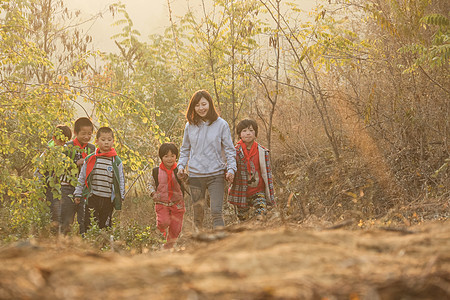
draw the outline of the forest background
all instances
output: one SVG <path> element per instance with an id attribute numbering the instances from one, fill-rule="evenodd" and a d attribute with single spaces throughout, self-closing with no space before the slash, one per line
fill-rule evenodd
<path id="1" fill-rule="evenodd" d="M 128 190 L 124 213 L 114 220 L 120 229 L 112 233 L 129 249 L 154 244 L 154 221 L 142 215 L 151 212 L 145 186 L 149 171 L 158 162 L 157 149 L 162 142 L 169 140 L 181 145 L 185 120 L 183 115 L 190 97 L 195 90 L 202 88 L 209 90 L 221 115 L 230 125 L 232 132 L 240 119 L 252 117 L 260 124 L 259 142 L 270 149 L 280 219 L 299 222 L 312 217 L 333 222 L 353 219 L 361 228 L 377 220 L 387 223 L 397 220 L 408 225 L 430 219 L 448 219 L 450 187 L 449 164 L 450 160 L 449 41 L 449 6 L 446 0 L 353 0 L 319 1 L 311 11 L 302 11 L 302 1 L 260 0 L 221 0 L 201 1 L 199 9 L 186 11 L 180 18 L 172 13 L 171 2 L 167 1 L 169 24 L 162 33 L 143 37 L 133 24 L 124 4 L 115 2 L 103 12 L 85 19 L 79 11 L 71 11 L 61 0 L 2 0 L 0 7 L 0 237 L 3 242 L 47 234 L 50 221 L 48 204 L 43 199 L 43 185 L 32 176 L 36 168 L 55 172 L 48 182 L 56 197 L 61 193 L 57 176 L 70 166 L 57 146 L 48 150 L 44 160 L 39 158 L 58 124 L 72 124 L 78 111 L 94 120 L 97 126 L 111 126 L 116 134 L 116 149 L 124 162 Z M 85 26 L 108 14 L 114 17 L 112 40 L 117 48 L 113 52 L 93 47 L 94 37 L 86 33 Z"/>

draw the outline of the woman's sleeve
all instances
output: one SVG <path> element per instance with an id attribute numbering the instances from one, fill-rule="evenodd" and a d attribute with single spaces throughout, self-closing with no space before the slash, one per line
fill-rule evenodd
<path id="1" fill-rule="evenodd" d="M 188 131 L 189 127 L 189 123 L 187 123 L 185 127 L 183 140 L 182 145 L 180 149 L 180 154 L 178 162 L 178 170 L 185 169 L 189 158 L 191 145 L 190 143 Z"/>
<path id="2" fill-rule="evenodd" d="M 236 162 L 236 151 L 232 141 L 230 130 L 228 123 L 225 120 L 225 125 L 222 130 L 222 146 L 224 150 L 227 162 L 227 172 L 234 174 L 235 173 L 237 169 Z"/>

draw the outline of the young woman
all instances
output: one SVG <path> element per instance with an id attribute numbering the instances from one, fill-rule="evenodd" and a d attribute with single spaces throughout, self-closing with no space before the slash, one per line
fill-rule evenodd
<path id="1" fill-rule="evenodd" d="M 181 178 L 187 176 L 185 169 L 189 161 L 189 183 L 194 209 L 194 222 L 197 228 L 203 228 L 204 202 L 206 190 L 208 190 L 210 197 L 211 214 L 213 223 L 213 228 L 224 226 L 222 211 L 224 192 L 225 179 L 231 183 L 233 181 L 236 168 L 235 152 L 228 123 L 224 119 L 220 118 L 215 108 L 210 94 L 205 90 L 199 90 L 194 93 L 190 101 L 186 115 L 188 121 L 185 128 L 183 142 L 180 151 L 180 155 L 178 165 L 178 174 Z M 224 160 L 223 153 L 225 154 L 226 162 Z"/>

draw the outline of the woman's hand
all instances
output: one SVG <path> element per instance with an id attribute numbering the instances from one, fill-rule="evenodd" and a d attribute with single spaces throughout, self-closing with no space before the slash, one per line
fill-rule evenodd
<path id="1" fill-rule="evenodd" d="M 231 173 L 227 172 L 225 177 L 226 179 L 229 183 L 233 183 L 234 177 L 234 173 Z"/>

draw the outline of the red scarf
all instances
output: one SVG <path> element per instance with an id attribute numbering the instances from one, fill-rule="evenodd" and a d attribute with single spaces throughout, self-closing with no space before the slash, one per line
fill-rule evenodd
<path id="1" fill-rule="evenodd" d="M 172 173 L 173 175 L 173 170 L 177 167 L 177 163 L 175 162 L 169 171 L 162 162 L 159 167 L 167 173 L 168 179 L 168 196 L 169 200 L 170 200 L 173 194 L 173 178 Z"/>
<path id="2" fill-rule="evenodd" d="M 108 152 L 102 153 L 99 152 L 99 148 L 97 148 L 95 154 L 90 157 L 89 158 L 87 162 L 86 171 L 86 177 L 85 181 L 86 187 L 88 187 L 88 183 L 87 180 L 89 175 L 92 171 L 95 165 L 97 156 L 98 157 L 99 156 L 113 157 L 118 155 L 117 154 L 114 148 L 110 148 L 112 149 Z"/>
<path id="3" fill-rule="evenodd" d="M 81 150 L 85 149 L 88 144 L 86 143 L 83 147 L 77 138 L 76 137 L 73 141 L 74 145 L 78 146 Z M 86 153 L 88 152 L 85 151 L 81 152 L 82 156 L 82 158 L 86 158 L 88 154 Z"/>
<path id="4" fill-rule="evenodd" d="M 238 144 L 240 144 L 243 150 L 244 154 L 244 158 L 247 164 L 247 169 L 249 174 L 251 174 L 251 167 L 250 162 L 251 158 L 257 154 L 258 152 L 258 146 L 257 142 L 253 142 L 253 143 L 249 152 L 247 149 L 247 145 L 241 140 L 239 140 Z"/>

